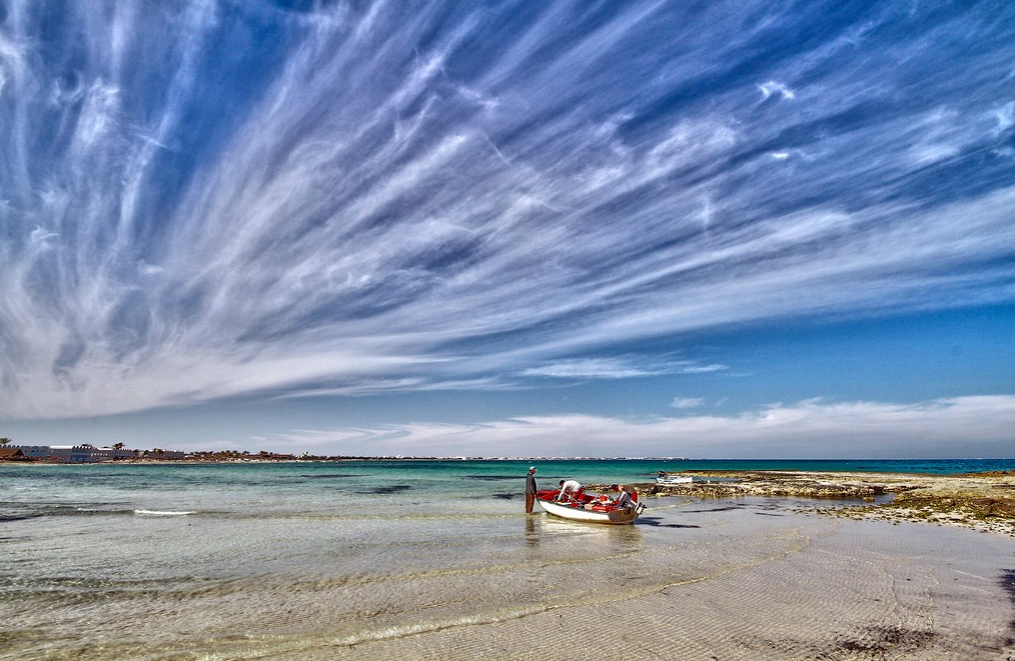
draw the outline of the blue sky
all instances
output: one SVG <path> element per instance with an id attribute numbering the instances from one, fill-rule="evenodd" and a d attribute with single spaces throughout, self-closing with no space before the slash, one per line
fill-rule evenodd
<path id="1" fill-rule="evenodd" d="M 5 0 L 0 15 L 0 431 L 18 443 L 124 442 L 128 447 L 267 450 L 358 455 L 805 457 L 1012 457 L 1015 443 L 1015 4 L 991 2 L 305 2 L 233 1 L 61 2 Z"/>

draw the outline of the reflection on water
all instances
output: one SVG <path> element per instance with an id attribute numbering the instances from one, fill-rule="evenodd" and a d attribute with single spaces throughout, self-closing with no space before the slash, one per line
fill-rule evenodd
<path id="1" fill-rule="evenodd" d="M 524 517 L 525 525 L 525 541 L 527 546 L 532 547 L 538 546 L 540 542 L 540 536 L 536 521 L 534 516 L 526 514 Z"/>
<path id="2" fill-rule="evenodd" d="M 543 535 L 545 539 L 564 548 L 573 549 L 579 556 L 584 555 L 611 554 L 619 552 L 627 553 L 637 550 L 642 540 L 642 533 L 637 523 L 630 525 L 610 525 L 566 520 L 547 514 L 541 514 L 538 524 L 534 524 L 538 533 Z"/>

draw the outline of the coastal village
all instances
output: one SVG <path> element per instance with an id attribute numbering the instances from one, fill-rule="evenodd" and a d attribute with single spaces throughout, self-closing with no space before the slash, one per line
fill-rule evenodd
<path id="1" fill-rule="evenodd" d="M 121 443 L 100 447 L 87 443 L 71 445 L 16 445 L 8 438 L 0 437 L 0 462 L 85 463 L 103 463 L 116 462 L 129 463 L 152 462 L 239 462 L 326 461 L 377 460 L 463 461 L 468 460 L 537 460 L 604 459 L 602 457 L 494 457 L 438 456 L 410 456 L 316 455 L 305 452 L 297 454 L 262 451 L 254 452 L 233 450 L 188 452 L 158 448 L 148 449 L 128 449 Z M 683 457 L 632 457 L 629 459 L 671 461 L 687 459 Z M 610 457 L 619 461 L 629 457 Z"/>
<path id="2" fill-rule="evenodd" d="M 255 452 L 231 450 L 217 451 L 198 451 L 188 452 L 158 448 L 148 449 L 127 449 L 122 443 L 101 447 L 86 443 L 74 445 L 18 445 L 0 442 L 0 462 L 15 462 L 61 464 L 129 463 L 179 462 L 183 463 L 218 462 L 273 462 L 296 461 L 337 461 L 375 459 L 405 459 L 400 457 L 327 456 L 304 453 L 298 455 L 264 451 Z M 441 457 L 415 457 L 412 459 L 449 459 Z"/>
<path id="3" fill-rule="evenodd" d="M 265 452 L 253 453 L 237 451 L 203 452 L 188 452 L 156 448 L 143 450 L 126 448 L 122 442 L 106 447 L 100 447 L 87 443 L 71 445 L 18 445 L 11 443 L 9 439 L 0 438 L 0 461 L 19 462 L 63 463 L 87 463 L 165 461 L 268 461 L 297 460 L 295 455 Z M 305 454 L 302 458 L 308 458 Z"/>
<path id="4" fill-rule="evenodd" d="M 163 460 L 181 460 L 186 458 L 187 453 L 162 449 L 144 450 L 125 449 L 122 443 L 118 443 L 111 447 L 99 447 L 86 443 L 75 445 L 14 445 L 0 438 L 0 461 L 42 462 L 49 463 L 89 463 L 137 460 L 149 458 Z"/>
<path id="5" fill-rule="evenodd" d="M 100 463 L 189 462 L 243 462 L 266 461 L 333 461 L 355 459 L 364 459 L 367 457 L 320 456 L 303 453 L 299 455 L 262 451 L 256 452 L 228 450 L 222 451 L 200 451 L 188 452 L 158 448 L 148 449 L 128 449 L 122 442 L 108 446 L 98 446 L 88 443 L 69 445 L 16 445 L 8 438 L 0 438 L 0 462 L 32 462 L 56 464 L 67 463 L 77 464 Z"/>
<path id="6" fill-rule="evenodd" d="M 55 464 L 68 463 L 80 464 L 101 463 L 190 462 L 273 462 L 296 461 L 342 461 L 365 460 L 453 461 L 476 460 L 533 460 L 602 459 L 602 457 L 496 457 L 434 456 L 412 456 L 316 455 L 305 452 L 297 454 L 262 451 L 255 452 L 231 450 L 187 452 L 157 448 L 149 449 L 128 449 L 121 443 L 101 447 L 86 443 L 71 445 L 16 445 L 8 438 L 0 438 L 0 462 L 34 462 Z M 682 457 L 639 457 L 631 459 L 670 461 L 685 459 Z M 626 457 L 613 457 L 610 459 L 629 459 Z"/>

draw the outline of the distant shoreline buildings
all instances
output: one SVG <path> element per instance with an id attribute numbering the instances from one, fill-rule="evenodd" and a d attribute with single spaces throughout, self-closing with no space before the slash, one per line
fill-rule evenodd
<path id="1" fill-rule="evenodd" d="M 322 456 L 305 454 L 297 455 L 262 451 L 257 453 L 242 451 L 200 451 L 188 452 L 156 448 L 151 450 L 126 449 L 121 444 L 111 447 L 98 447 L 84 443 L 77 445 L 23 445 L 7 444 L 0 446 L 0 462 L 66 463 L 75 464 L 95 463 L 188 462 L 248 462 L 381 460 L 392 461 L 506 461 L 642 460 L 671 461 L 687 460 L 685 457 L 542 457 L 422 456 Z"/>
<path id="2" fill-rule="evenodd" d="M 121 447 L 96 447 L 90 444 L 70 445 L 17 445 L 9 444 L 0 447 L 0 459 L 43 462 L 50 463 L 91 463 L 144 460 L 184 460 L 188 456 L 187 452 L 160 449 L 150 450 L 134 450 Z"/>

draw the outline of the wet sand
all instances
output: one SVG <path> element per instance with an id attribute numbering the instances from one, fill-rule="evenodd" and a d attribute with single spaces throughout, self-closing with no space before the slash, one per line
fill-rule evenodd
<path id="1" fill-rule="evenodd" d="M 626 593 L 612 584 L 610 600 L 597 599 L 592 584 L 587 597 L 508 617 L 478 620 L 408 635 L 301 649 L 300 655 L 274 657 L 285 660 L 406 658 L 415 659 L 679 659 L 683 661 L 797 659 L 857 660 L 998 661 L 1015 659 L 1015 547 L 1006 535 L 907 522 L 855 521 L 802 513 L 805 501 L 748 496 L 736 499 L 659 498 L 638 524 L 638 552 L 616 561 L 619 581 L 662 569 L 652 542 L 654 526 L 679 530 L 684 541 L 665 559 L 669 583 Z M 556 526 L 589 526 L 556 520 L 544 514 L 527 526 L 537 538 Z M 531 570 L 527 580 L 537 583 L 547 578 L 541 570 Z"/>

